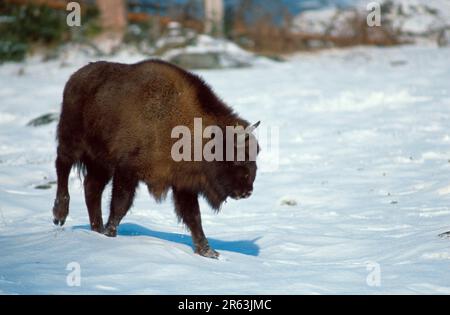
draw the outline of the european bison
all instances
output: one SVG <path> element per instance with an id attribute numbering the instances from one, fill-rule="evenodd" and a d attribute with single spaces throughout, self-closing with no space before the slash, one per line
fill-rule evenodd
<path id="1" fill-rule="evenodd" d="M 207 84 L 197 76 L 169 63 L 157 60 L 150 60 L 131 65 L 106 62 L 91 63 L 74 73 L 66 84 L 64 91 L 62 109 L 57 131 L 58 145 L 56 163 L 57 189 L 53 212 L 55 225 L 63 225 L 68 214 L 69 206 L 68 177 L 73 165 L 84 175 L 84 189 L 91 229 L 112 237 L 116 236 L 119 223 L 132 205 L 138 182 L 146 183 L 149 191 L 158 201 L 162 200 L 171 188 L 178 218 L 185 223 L 191 232 L 196 254 L 216 259 L 219 254 L 210 247 L 203 231 L 197 196 L 202 195 L 215 210 L 219 210 L 223 202 L 229 197 L 236 199 L 250 197 L 257 170 L 256 162 L 246 153 L 244 161 L 237 159 L 233 152 L 232 160 L 196 161 L 175 161 L 171 155 L 172 147 L 177 140 L 172 137 L 172 129 L 177 126 L 186 126 L 190 130 L 194 130 L 194 119 L 201 118 L 204 126 L 217 126 L 223 131 L 230 126 L 246 127 L 244 147 L 249 150 L 249 140 L 254 138 L 251 133 L 259 123 L 252 126 L 236 114 L 214 94 Z M 109 218 L 105 228 L 102 221 L 101 202 L 102 191 L 112 178 L 113 183 Z"/>

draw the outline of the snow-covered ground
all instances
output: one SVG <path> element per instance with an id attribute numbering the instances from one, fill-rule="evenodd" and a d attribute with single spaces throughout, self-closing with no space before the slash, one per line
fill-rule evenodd
<path id="1" fill-rule="evenodd" d="M 300 13 L 294 18 L 292 30 L 295 32 L 317 35 L 324 35 L 326 34 L 338 37 L 353 36 L 361 30 L 355 30 L 355 19 L 360 19 L 365 20 L 369 12 L 373 12 L 373 5 L 377 3 L 381 5 L 381 26 L 391 28 L 399 39 L 409 41 L 420 42 L 425 41 L 436 42 L 436 37 L 442 31 L 450 28 L 450 1 L 446 0 L 383 0 L 375 2 L 371 0 L 355 0 L 352 5 L 343 8 L 338 5 L 328 6 L 315 10 L 306 10 Z M 376 31 L 376 28 L 371 31 Z"/>
<path id="2" fill-rule="evenodd" d="M 88 61 L 81 57 L 43 63 L 31 60 L 23 64 L 5 64 L 0 69 L 0 294 L 105 293 L 227 294 L 311 294 L 450 293 L 450 239 L 441 239 L 437 235 L 450 229 L 450 50 L 431 47 L 399 47 L 386 49 L 359 48 L 298 55 L 287 62 L 262 65 L 252 68 L 206 71 L 200 72 L 217 92 L 244 117 L 252 121 L 262 120 L 263 124 L 280 127 L 280 164 L 278 170 L 258 174 L 254 194 L 249 200 L 229 201 L 217 216 L 202 202 L 204 227 L 212 245 L 221 253 L 221 260 L 204 259 L 193 253 L 188 232 L 177 222 L 170 199 L 161 204 L 155 203 L 141 186 L 133 209 L 124 220 L 117 238 L 113 239 L 89 231 L 81 183 L 74 173 L 70 181 L 71 202 L 70 215 L 64 228 L 53 227 L 51 211 L 55 192 L 55 185 L 46 190 L 34 188 L 55 181 L 55 123 L 41 127 L 26 127 L 28 120 L 45 113 L 58 111 L 63 87 L 70 74 Z M 66 268 L 79 264 L 81 270 L 81 286 L 68 286 L 66 277 L 72 272 Z M 140 56 L 121 55 L 118 59 L 129 62 L 139 60 Z M 108 192 L 104 197 L 104 216 L 108 214 Z"/>

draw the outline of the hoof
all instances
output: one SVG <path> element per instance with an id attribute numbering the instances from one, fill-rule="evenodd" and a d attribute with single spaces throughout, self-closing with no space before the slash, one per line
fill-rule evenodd
<path id="1" fill-rule="evenodd" d="M 62 198 L 56 198 L 55 201 L 53 209 L 53 218 L 54 216 L 53 222 L 55 225 L 59 225 L 62 226 L 65 224 L 67 216 L 68 216 L 69 208 L 69 197 L 64 197 Z"/>
<path id="2" fill-rule="evenodd" d="M 64 225 L 66 220 L 65 218 L 61 219 L 54 218 L 53 221 L 54 225 L 58 226 L 62 226 Z"/>
<path id="3" fill-rule="evenodd" d="M 205 257 L 214 259 L 218 259 L 219 255 L 220 257 L 219 253 L 210 247 L 209 246 L 205 246 L 201 248 L 197 248 L 195 252 L 199 255 Z"/>
<path id="4" fill-rule="evenodd" d="M 104 231 L 102 232 L 105 236 L 110 237 L 116 237 L 117 235 L 117 231 L 116 227 L 106 226 L 106 228 L 102 230 Z"/>
<path id="5" fill-rule="evenodd" d="M 103 234 L 105 233 L 105 227 L 104 229 L 103 224 L 99 225 L 91 225 L 91 230 L 98 233 Z"/>
<path id="6" fill-rule="evenodd" d="M 450 231 L 448 232 L 446 232 L 439 235 L 440 238 L 450 238 Z"/>

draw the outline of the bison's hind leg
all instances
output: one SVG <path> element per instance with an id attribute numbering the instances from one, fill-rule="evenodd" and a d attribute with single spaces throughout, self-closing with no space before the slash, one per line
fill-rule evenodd
<path id="1" fill-rule="evenodd" d="M 53 213 L 53 221 L 55 225 L 64 225 L 69 212 L 69 204 L 70 198 L 68 188 L 68 181 L 70 172 L 73 164 L 73 160 L 69 157 L 65 155 L 58 150 L 58 155 L 55 163 L 57 176 L 57 188 L 56 197 L 54 202 Z"/>
<path id="2" fill-rule="evenodd" d="M 106 236 L 115 237 L 117 234 L 117 227 L 132 205 L 134 199 L 136 188 L 138 184 L 138 178 L 134 172 L 130 170 L 118 167 L 114 172 L 112 194 L 109 218 L 104 233 Z"/>
<path id="3" fill-rule="evenodd" d="M 84 186 L 85 200 L 88 211 L 91 229 L 94 231 L 101 233 L 103 232 L 103 223 L 101 206 L 102 196 L 105 187 L 111 178 L 111 172 L 101 164 L 89 161 L 85 161 L 84 164 L 86 167 L 86 175 L 84 181 Z"/>

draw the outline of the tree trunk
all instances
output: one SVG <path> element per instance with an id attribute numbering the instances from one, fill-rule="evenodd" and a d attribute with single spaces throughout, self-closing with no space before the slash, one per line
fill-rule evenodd
<path id="1" fill-rule="evenodd" d="M 217 36 L 222 36 L 223 34 L 224 7 L 223 0 L 204 0 L 205 22 L 205 33 Z"/>
<path id="2" fill-rule="evenodd" d="M 121 44 L 127 27 L 127 13 L 126 0 L 96 0 L 97 5 L 100 12 L 100 19 L 103 32 L 99 39 L 100 41 L 100 49 L 107 53 L 111 53 L 115 49 Z"/>

